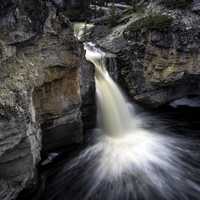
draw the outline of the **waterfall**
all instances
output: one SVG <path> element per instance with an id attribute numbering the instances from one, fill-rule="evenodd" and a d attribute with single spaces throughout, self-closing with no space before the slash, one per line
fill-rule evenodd
<path id="1" fill-rule="evenodd" d="M 85 46 L 87 60 L 91 61 L 95 66 L 96 71 L 95 78 L 96 82 L 99 120 L 99 128 L 94 132 L 95 136 L 93 141 L 89 144 L 87 148 L 81 152 L 79 156 L 68 162 L 58 176 L 53 186 L 48 200 L 124 200 L 199 200 L 200 194 L 200 155 L 199 157 L 200 142 L 170 134 L 168 135 L 162 133 L 162 129 L 158 132 L 146 129 L 143 124 L 147 122 L 136 114 L 130 107 L 127 100 L 117 85 L 112 79 L 106 69 L 106 60 L 107 54 L 97 48 L 91 43 L 87 43 Z M 56 192 L 54 188 L 57 188 Z"/>
<path id="2" fill-rule="evenodd" d="M 123 135 L 125 131 L 129 132 L 134 130 L 136 127 L 136 122 L 137 120 L 133 121 L 132 119 L 133 117 L 127 105 L 127 101 L 123 95 L 119 88 L 112 79 L 106 69 L 106 54 L 98 49 L 92 44 L 88 43 L 89 44 L 85 44 L 86 54 L 86 58 L 94 64 L 96 69 L 95 79 L 97 91 L 97 95 L 98 107 L 100 117 L 100 123 L 105 132 L 109 135 L 113 137 L 119 136 Z"/>

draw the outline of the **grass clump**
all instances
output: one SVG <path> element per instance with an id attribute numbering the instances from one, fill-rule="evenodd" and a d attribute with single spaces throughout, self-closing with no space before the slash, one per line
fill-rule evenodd
<path id="1" fill-rule="evenodd" d="M 142 29 L 153 30 L 159 31 L 163 31 L 169 28 L 172 23 L 173 19 L 170 16 L 158 14 L 154 14 L 156 15 L 150 15 L 145 17 L 138 20 L 130 26 L 131 31 L 138 31 Z"/>
<path id="2" fill-rule="evenodd" d="M 161 0 L 160 4 L 164 5 L 164 6 L 169 8 L 172 9 L 184 9 L 190 6 L 192 2 L 192 0 Z"/>

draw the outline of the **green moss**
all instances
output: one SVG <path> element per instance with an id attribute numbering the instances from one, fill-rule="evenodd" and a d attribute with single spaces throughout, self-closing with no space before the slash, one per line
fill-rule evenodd
<path id="1" fill-rule="evenodd" d="M 153 15 L 150 15 L 141 19 L 138 20 L 134 23 L 133 23 L 129 29 L 131 30 L 129 31 L 137 31 L 143 29 L 152 30 L 163 31 L 170 27 L 171 24 L 173 20 L 170 16 L 164 15 L 157 14 Z"/>
<path id="2" fill-rule="evenodd" d="M 161 4 L 169 8 L 174 9 L 182 9 L 186 8 L 190 6 L 192 2 L 192 0 L 161 0 L 160 4 Z"/>

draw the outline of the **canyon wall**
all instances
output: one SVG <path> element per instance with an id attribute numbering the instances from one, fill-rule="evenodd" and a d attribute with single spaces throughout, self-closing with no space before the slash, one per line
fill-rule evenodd
<path id="1" fill-rule="evenodd" d="M 83 142 L 84 130 L 93 126 L 95 121 L 95 107 L 94 99 L 95 95 L 94 74 L 94 67 L 85 60 L 83 46 L 77 42 L 73 35 L 72 25 L 63 13 L 55 6 L 55 2 L 39 0 L 32 0 L 28 1 L 24 0 L 0 0 L 0 27 L 1 31 L 0 36 L 0 200 L 7 200 L 15 199 L 19 192 L 30 184 L 35 184 L 37 179 L 37 164 L 40 160 L 40 154 L 42 149 L 46 152 L 72 144 Z M 87 119 L 92 119 L 89 123 Z"/>
<path id="2" fill-rule="evenodd" d="M 97 41 L 97 45 L 107 51 L 116 54 L 117 68 L 117 82 L 124 88 L 131 99 L 140 102 L 149 106 L 159 106 L 180 98 L 187 96 L 200 94 L 200 16 L 200 11 L 199 2 L 187 0 L 183 1 L 172 1 L 159 0 L 155 1 L 135 1 L 135 5 L 134 9 L 126 10 L 120 17 L 116 12 L 115 21 L 98 21 L 97 25 L 90 34 L 90 37 Z"/>

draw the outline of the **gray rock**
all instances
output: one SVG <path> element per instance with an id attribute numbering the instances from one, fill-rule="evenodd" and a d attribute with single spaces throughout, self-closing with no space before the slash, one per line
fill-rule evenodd
<path id="1" fill-rule="evenodd" d="M 53 3 L 59 8 L 64 8 L 65 4 L 64 0 L 52 0 Z"/>
<path id="2" fill-rule="evenodd" d="M 193 0 L 192 7 L 192 11 L 197 12 L 199 15 L 200 13 L 200 4 L 199 0 Z"/>
<path id="3" fill-rule="evenodd" d="M 179 98 L 189 95 L 200 95 L 200 67 L 199 63 L 200 51 L 200 16 L 193 12 L 190 5 L 187 9 L 169 9 L 162 6 L 156 1 L 152 1 L 148 3 L 143 11 L 137 11 L 128 15 L 124 15 L 116 22 L 117 26 L 111 27 L 108 31 L 108 26 L 104 29 L 101 24 L 92 30 L 90 36 L 97 44 L 101 48 L 109 52 L 116 54 L 117 70 L 118 82 L 128 94 L 130 98 L 151 106 L 159 106 Z M 172 19 L 172 22 L 166 26 L 165 24 L 167 18 Z M 153 23 L 151 16 L 156 16 Z M 164 19 L 165 22 L 158 21 Z"/>
<path id="4" fill-rule="evenodd" d="M 83 125 L 84 130 L 90 129 L 94 127 L 94 125 L 96 122 L 96 107 L 95 100 L 94 102 L 96 92 L 95 85 L 94 77 L 95 69 L 93 65 L 85 60 L 84 58 L 83 61 L 81 64 L 81 73 L 80 71 L 81 77 L 80 83 L 81 91 L 81 102 L 82 102 L 81 106 Z"/>
<path id="5" fill-rule="evenodd" d="M 91 108 L 95 110 L 94 105 L 95 98 L 94 81 L 94 68 L 85 61 L 83 48 L 74 37 L 71 25 L 68 19 L 49 2 L 38 0 L 27 1 L 23 0 L 14 1 L 10 0 L 6 1 L 0 1 L 0 27 L 1 31 L 0 36 L 0 85 L 0 200 L 7 200 L 15 199 L 19 192 L 30 185 L 34 185 L 37 179 L 36 166 L 40 158 L 41 149 L 49 152 L 56 148 L 60 148 L 69 145 L 82 142 L 83 138 L 84 127 L 88 128 L 84 119 L 92 115 Z M 94 119 L 90 124 L 91 128 L 95 121 Z"/>

